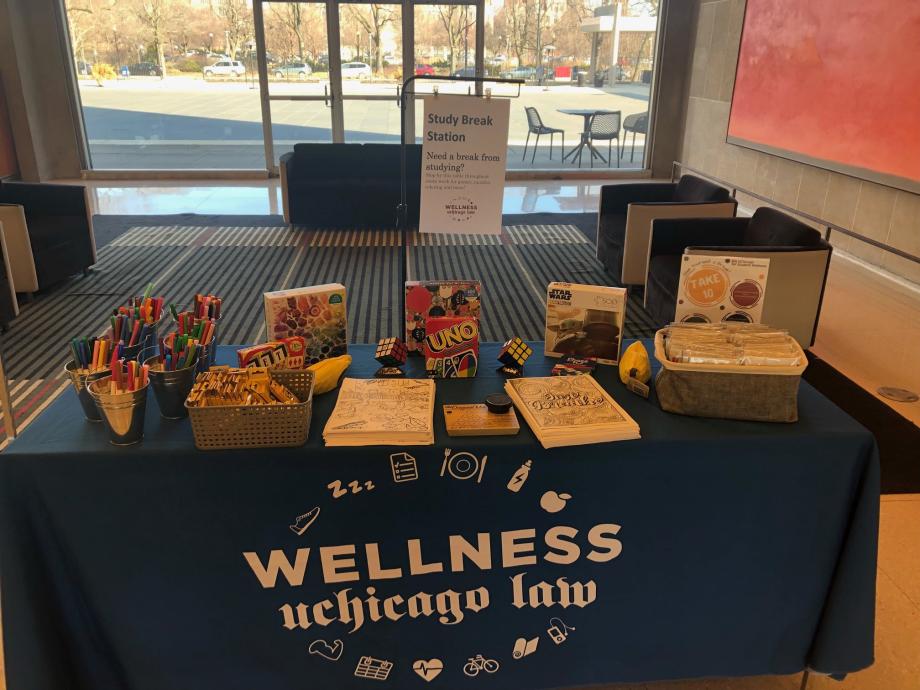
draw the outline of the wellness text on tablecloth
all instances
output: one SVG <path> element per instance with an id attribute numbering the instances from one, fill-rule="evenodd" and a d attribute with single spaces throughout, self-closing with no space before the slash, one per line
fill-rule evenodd
<path id="1" fill-rule="evenodd" d="M 342 657 L 345 644 L 338 634 L 350 635 L 382 621 L 404 625 L 415 619 L 431 619 L 444 626 L 456 626 L 491 607 L 508 606 L 516 610 L 546 609 L 547 621 L 542 631 L 535 630 L 507 642 L 513 660 L 518 660 L 535 653 L 543 633 L 558 646 L 577 628 L 563 617 L 596 601 L 598 593 L 595 579 L 571 580 L 563 573 L 549 580 L 528 576 L 526 569 L 507 575 L 507 586 L 502 590 L 482 584 L 430 593 L 413 581 L 427 575 L 464 573 L 465 582 L 476 570 L 485 574 L 548 563 L 557 566 L 570 566 L 583 559 L 599 565 L 611 562 L 622 554 L 619 523 L 599 522 L 587 525 L 555 524 L 538 533 L 536 528 L 476 532 L 475 538 L 445 530 L 444 536 L 401 539 L 383 546 L 376 542 L 305 546 L 292 551 L 279 548 L 266 552 L 246 551 L 241 554 L 262 589 L 301 588 L 312 569 L 330 589 L 328 597 L 304 602 L 295 598 L 277 608 L 276 624 L 291 632 L 311 631 L 308 653 L 334 663 Z M 303 539 L 334 503 L 356 500 L 360 495 L 415 483 L 424 491 L 424 479 L 482 484 L 488 470 L 488 456 L 445 448 L 438 472 L 432 464 L 426 476 L 415 457 L 404 451 L 388 455 L 392 481 L 383 486 L 365 477 L 336 477 L 325 485 L 326 500 L 292 519 L 289 530 Z M 379 658 L 375 649 L 361 650 L 353 676 L 386 681 L 395 666 L 403 663 L 429 683 L 445 669 L 445 661 L 439 658 L 407 660 Z M 526 502 L 535 517 L 561 513 L 575 497 L 564 491 L 535 488 Z M 527 458 L 509 474 L 497 478 L 511 495 L 527 494 L 534 485 L 526 481 L 539 468 Z M 489 656 L 478 654 L 456 663 L 467 677 L 499 672 L 498 649 Z M 377 590 L 380 583 L 396 593 L 385 595 Z"/>

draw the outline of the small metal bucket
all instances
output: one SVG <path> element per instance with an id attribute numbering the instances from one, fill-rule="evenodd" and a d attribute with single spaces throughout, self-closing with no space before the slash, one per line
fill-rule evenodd
<path id="1" fill-rule="evenodd" d="M 147 359 L 144 363 L 149 366 L 149 379 L 160 410 L 161 416 L 167 419 L 182 419 L 189 415 L 184 403 L 194 384 L 197 372 L 197 360 L 190 365 L 181 369 L 163 371 L 163 359 L 159 354 Z"/>
<path id="2" fill-rule="evenodd" d="M 88 388 L 96 403 L 100 415 L 110 435 L 110 441 L 113 445 L 122 446 L 138 443 L 143 439 L 148 384 L 136 391 L 114 394 L 110 393 L 111 375 L 91 381 Z"/>
<path id="3" fill-rule="evenodd" d="M 155 351 L 158 346 L 158 333 L 159 327 L 163 322 L 163 317 L 159 321 L 151 324 L 152 327 L 145 338 L 138 343 L 132 346 L 125 346 L 123 352 L 123 357 L 125 361 L 143 361 L 145 352 L 149 349 Z"/>
<path id="4" fill-rule="evenodd" d="M 99 370 L 91 373 L 80 373 L 76 364 L 72 359 L 65 367 L 65 371 L 69 377 L 76 393 L 86 419 L 91 422 L 98 422 L 102 421 L 94 399 L 93 398 L 87 388 L 88 384 L 97 379 L 110 375 L 111 371 L 110 369 Z"/>

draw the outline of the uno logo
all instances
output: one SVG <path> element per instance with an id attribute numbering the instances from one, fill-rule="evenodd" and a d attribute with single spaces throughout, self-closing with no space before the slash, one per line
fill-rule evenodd
<path id="1" fill-rule="evenodd" d="M 697 268 L 684 277 L 684 291 L 688 300 L 697 306 L 710 307 L 720 303 L 726 295 L 728 288 L 728 275 L 725 270 L 717 266 L 708 265 Z"/>
<path id="2" fill-rule="evenodd" d="M 426 336 L 427 345 L 434 352 L 440 352 L 446 349 L 465 342 L 473 340 L 478 334 L 478 326 L 473 320 L 467 320 L 445 329 L 440 330 Z"/>

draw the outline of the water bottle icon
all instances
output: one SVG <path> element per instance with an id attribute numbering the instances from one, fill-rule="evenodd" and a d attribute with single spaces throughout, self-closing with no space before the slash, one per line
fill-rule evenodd
<path id="1" fill-rule="evenodd" d="M 520 490 L 529 475 L 532 463 L 529 459 L 524 462 L 512 476 L 507 485 L 508 490 L 516 493 Z"/>

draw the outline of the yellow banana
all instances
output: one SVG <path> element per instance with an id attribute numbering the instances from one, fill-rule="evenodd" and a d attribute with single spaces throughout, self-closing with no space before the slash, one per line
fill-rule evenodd
<path id="1" fill-rule="evenodd" d="M 307 370 L 314 372 L 314 384 L 313 393 L 317 395 L 325 393 L 335 389 L 346 370 L 350 365 L 352 361 L 352 357 L 348 354 L 320 361 L 308 367 Z"/>
<path id="2" fill-rule="evenodd" d="M 647 383 L 651 377 L 651 367 L 648 353 L 641 341 L 636 341 L 629 346 L 622 354 L 619 364 L 619 375 L 622 382 L 626 384 L 631 375 L 642 383 Z"/>

